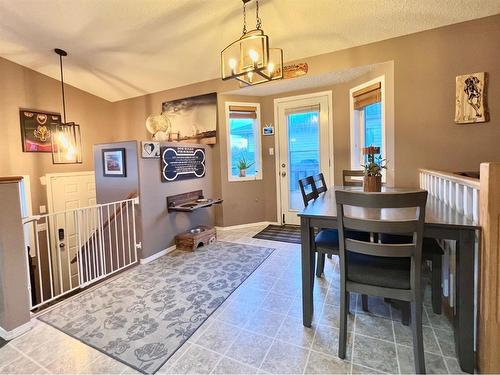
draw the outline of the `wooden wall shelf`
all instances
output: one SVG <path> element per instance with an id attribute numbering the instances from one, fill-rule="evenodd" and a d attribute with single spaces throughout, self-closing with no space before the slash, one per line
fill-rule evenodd
<path id="1" fill-rule="evenodd" d="M 192 212 L 198 209 L 210 207 L 215 204 L 220 204 L 224 201 L 221 199 L 208 199 L 203 196 L 203 192 L 204 191 L 200 190 L 179 194 L 167 197 L 167 206 L 168 212 Z"/>

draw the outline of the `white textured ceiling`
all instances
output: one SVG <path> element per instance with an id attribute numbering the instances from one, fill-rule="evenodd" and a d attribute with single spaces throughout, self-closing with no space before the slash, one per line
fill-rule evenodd
<path id="1" fill-rule="evenodd" d="M 111 101 L 115 101 L 219 77 L 219 51 L 241 35 L 241 0 L 0 0 L 0 56 L 58 79 L 58 59 L 52 51 L 55 47 L 66 49 L 70 55 L 65 60 L 65 80 L 70 84 Z M 270 35 L 271 45 L 283 48 L 287 61 L 328 52 L 472 19 L 500 13 L 500 0 L 261 0 L 261 16 L 265 32 Z M 254 23 L 253 1 L 248 10 L 249 22 Z"/>

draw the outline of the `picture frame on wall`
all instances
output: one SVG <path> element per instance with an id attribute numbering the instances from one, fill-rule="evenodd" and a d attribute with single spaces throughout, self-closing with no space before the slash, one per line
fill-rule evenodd
<path id="1" fill-rule="evenodd" d="M 102 149 L 103 171 L 103 177 L 127 177 L 126 166 L 126 148 L 113 148 L 111 149 Z"/>
<path id="2" fill-rule="evenodd" d="M 160 157 L 160 142 L 154 141 L 141 141 L 142 157 L 142 158 L 149 159 L 159 159 Z"/>
<path id="3" fill-rule="evenodd" d="M 20 126 L 23 152 L 48 153 L 52 153 L 52 132 L 61 122 L 61 115 L 57 113 L 26 109 L 19 109 L 20 121 Z"/>

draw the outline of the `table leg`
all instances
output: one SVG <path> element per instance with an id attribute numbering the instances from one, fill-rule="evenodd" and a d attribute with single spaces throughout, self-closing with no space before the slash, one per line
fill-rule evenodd
<path id="1" fill-rule="evenodd" d="M 301 218 L 301 249 L 302 271 L 302 298 L 303 320 L 303 325 L 307 327 L 311 327 L 313 311 L 313 291 L 315 254 L 312 250 L 312 238 L 310 224 L 310 220 L 307 218 Z"/>
<path id="2" fill-rule="evenodd" d="M 460 238 L 457 242 L 456 263 L 456 312 L 454 321 L 455 329 L 455 341 L 457 357 L 462 370 L 469 373 L 474 373 L 474 330 L 475 326 L 474 321 L 474 285 L 475 237 L 475 231 L 463 230 L 460 233 Z"/>

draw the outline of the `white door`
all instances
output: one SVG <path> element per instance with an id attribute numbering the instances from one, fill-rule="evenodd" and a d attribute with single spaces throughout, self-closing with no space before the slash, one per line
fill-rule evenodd
<path id="1" fill-rule="evenodd" d="M 306 95 L 297 97 L 277 99 L 275 103 L 278 124 L 277 129 L 279 140 L 279 164 L 278 168 L 280 192 L 278 205 L 281 212 L 279 219 L 282 223 L 291 224 L 299 224 L 299 219 L 297 215 L 304 207 L 303 201 L 299 186 L 299 180 L 310 175 L 316 175 L 322 171 L 324 175 L 326 183 L 330 185 L 333 172 L 332 147 L 333 141 L 331 127 L 331 92 L 325 92 L 312 95 Z"/>
<path id="2" fill-rule="evenodd" d="M 57 289 L 60 293 L 78 285 L 78 280 L 77 263 L 73 261 L 76 255 L 78 248 L 78 242 L 76 236 L 76 222 L 75 215 L 71 214 L 66 214 L 64 211 L 96 205 L 96 198 L 95 175 L 93 171 L 85 172 L 54 174 L 46 174 L 48 202 L 48 212 L 51 216 L 50 228 L 51 232 L 50 238 L 52 255 L 52 269 L 55 271 L 54 280 L 57 285 Z M 68 274 L 68 269 L 71 269 L 71 283 Z M 62 284 L 62 288 L 58 287 Z"/>

